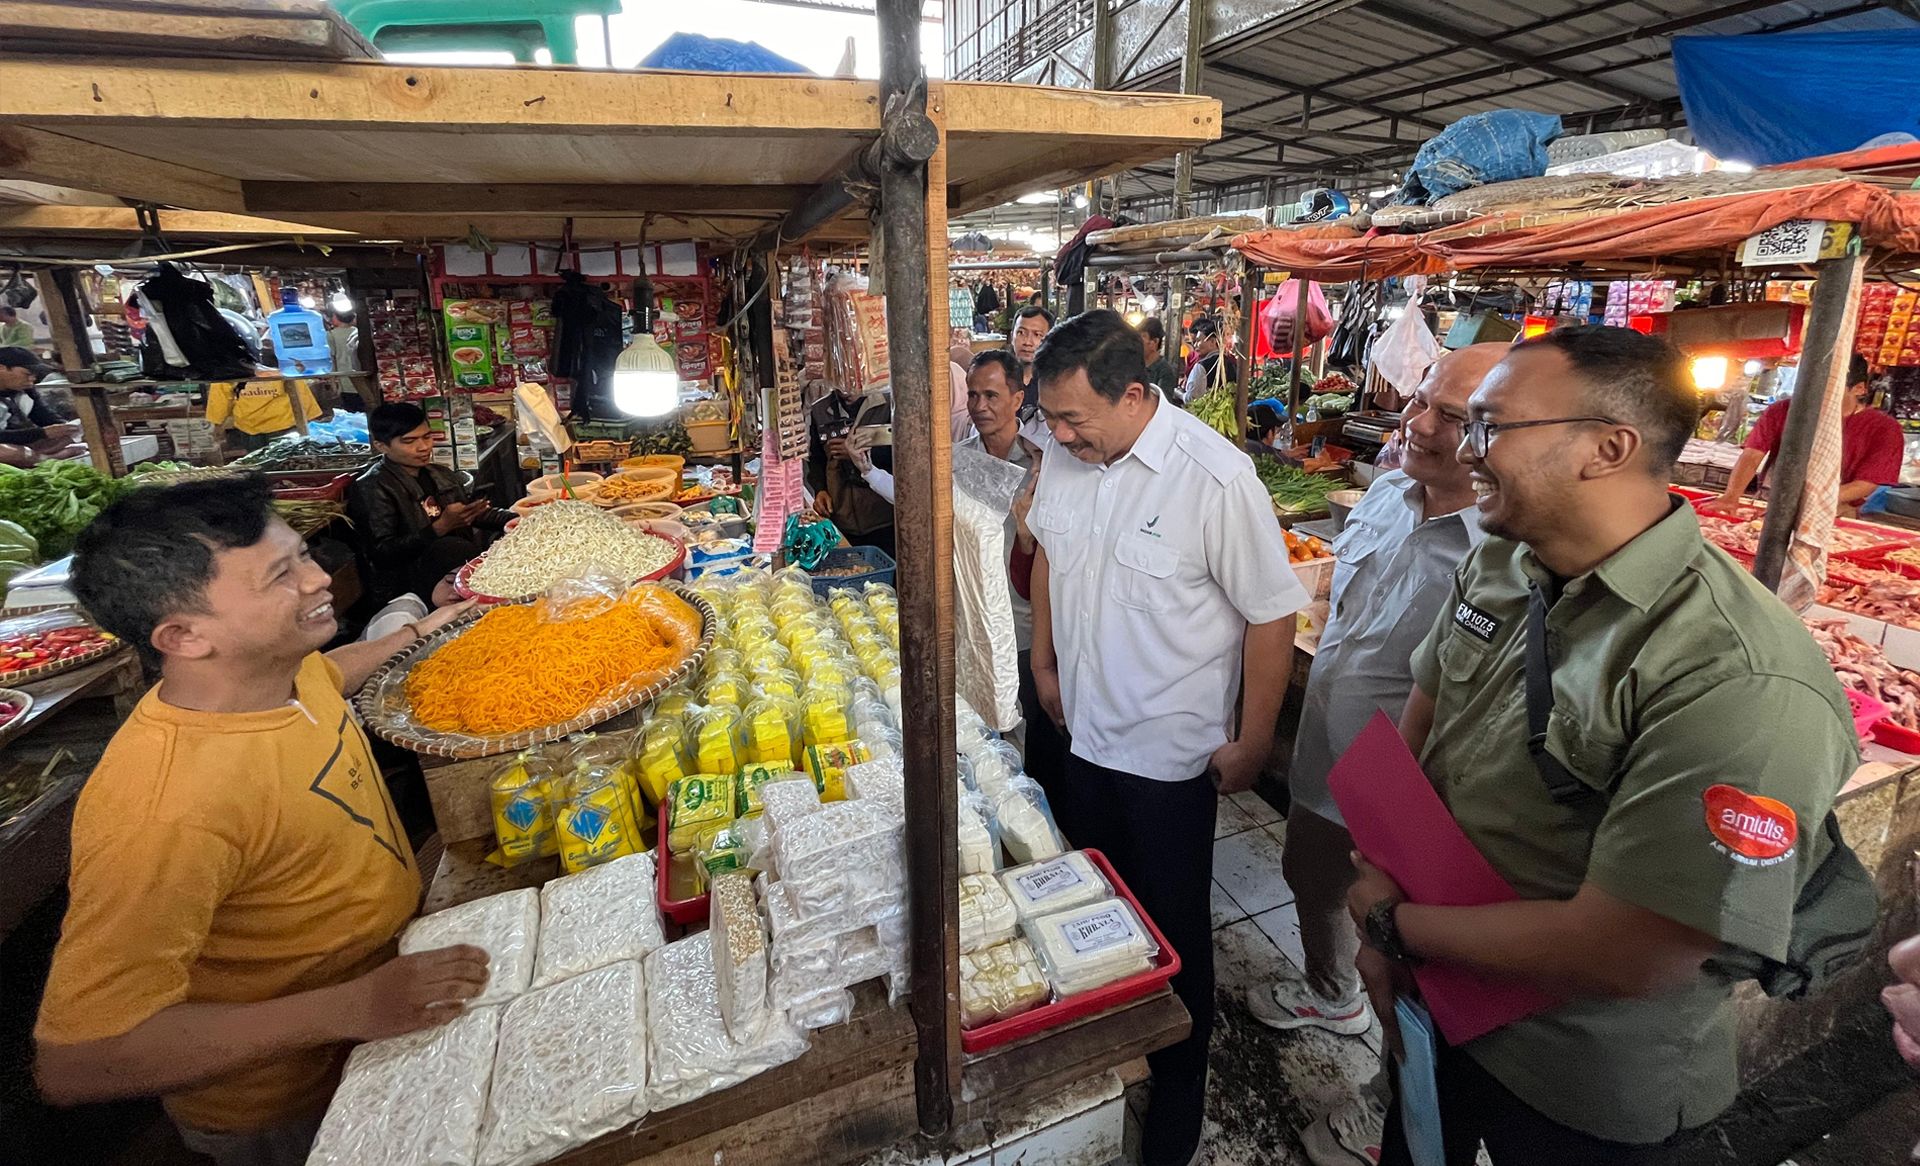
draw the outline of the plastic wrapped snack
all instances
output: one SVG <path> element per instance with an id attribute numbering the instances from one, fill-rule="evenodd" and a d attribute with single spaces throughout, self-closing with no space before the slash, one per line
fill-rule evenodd
<path id="1" fill-rule="evenodd" d="M 899 807 L 904 815 L 904 760 L 898 756 L 877 756 L 872 759 L 848 767 L 843 775 L 848 799 L 874 799 Z"/>
<path id="2" fill-rule="evenodd" d="M 994 813 L 1002 844 L 1017 863 L 1033 863 L 1057 857 L 1066 851 L 1066 845 L 1054 821 L 1041 787 L 1029 778 L 1021 776 L 1012 781 L 1006 793 L 994 801 Z"/>
<path id="3" fill-rule="evenodd" d="M 895 909 L 905 896 L 904 825 L 898 812 L 873 802 L 857 801 L 831 804 L 778 830 L 774 836 L 775 861 L 799 915 L 809 918 L 832 914 L 852 928 Z"/>
<path id="4" fill-rule="evenodd" d="M 784 763 L 769 765 L 749 765 L 741 770 L 737 780 L 735 811 L 737 818 L 756 818 L 764 812 L 764 806 L 761 796 L 761 788 L 774 781 L 799 779 L 803 776 Z"/>
<path id="5" fill-rule="evenodd" d="M 758 792 L 765 819 L 773 829 L 778 830 L 799 817 L 816 812 L 822 807 L 818 789 L 811 778 L 797 774 L 790 778 L 772 780 L 760 786 Z"/>
<path id="6" fill-rule="evenodd" d="M 527 994 L 507 1008 L 501 1021 L 497 1056 L 479 1162 L 483 1166 L 530 1166 L 547 1161 L 568 1149 L 640 1119 L 648 1112 L 645 996 L 641 963 L 626 960 Z"/>
<path id="7" fill-rule="evenodd" d="M 728 706 L 707 707 L 694 714 L 690 722 L 690 731 L 694 741 L 695 762 L 702 774 L 732 774 L 740 768 L 744 750 L 743 731 L 740 709 Z"/>
<path id="8" fill-rule="evenodd" d="M 307 1160 L 309 1166 L 471 1166 L 478 1150 L 502 1008 L 475 1009 L 445 1024 L 396 1037 L 362 1044 L 353 1049 Z"/>
<path id="9" fill-rule="evenodd" d="M 845 684 L 826 683 L 816 679 L 809 679 L 802 706 L 804 745 L 819 746 L 845 741 L 853 737 L 849 713 L 850 695 Z"/>
<path id="10" fill-rule="evenodd" d="M 961 781 L 957 814 L 957 828 L 959 867 L 962 874 L 991 874 L 998 868 L 1000 847 L 990 828 L 990 806 L 982 795 L 967 788 Z"/>
<path id="11" fill-rule="evenodd" d="M 540 895 L 535 889 L 520 889 L 482 898 L 415 919 L 402 934 L 398 952 L 405 955 L 459 945 L 479 947 L 488 953 L 488 981 L 481 995 L 468 1002 L 469 1008 L 504 1002 L 526 991 L 531 980 L 540 921 Z"/>
<path id="12" fill-rule="evenodd" d="M 655 855 L 638 853 L 548 883 L 540 890 L 541 920 L 532 985 L 538 988 L 624 960 L 640 960 L 664 944 L 663 926 L 656 900 Z"/>
<path id="13" fill-rule="evenodd" d="M 650 805 L 657 808 L 665 799 L 667 790 L 673 782 L 693 771 L 693 753 L 687 746 L 685 721 L 681 716 L 655 714 L 641 730 L 638 764 L 640 786 Z"/>
<path id="14" fill-rule="evenodd" d="M 554 805 L 555 828 L 563 869 L 569 873 L 576 873 L 627 855 L 645 852 L 650 844 L 633 815 L 632 799 L 627 789 L 608 772 L 582 769 L 556 786 L 560 791 Z"/>
<path id="15" fill-rule="evenodd" d="M 803 769 L 813 780 L 824 803 L 844 800 L 846 796 L 844 777 L 847 767 L 873 759 L 864 744 L 858 741 L 846 741 L 840 743 L 808 746 L 803 752 Z"/>
<path id="16" fill-rule="evenodd" d="M 775 697 L 798 701 L 804 690 L 803 682 L 791 668 L 779 667 L 756 672 L 751 675 L 752 691 L 760 697 Z"/>
<path id="17" fill-rule="evenodd" d="M 976 786 L 992 800 L 999 801 L 1012 787 L 1014 782 L 1022 773 L 1022 760 L 1017 750 L 1005 741 L 987 739 L 976 742 L 973 747 L 961 750 L 972 765 Z"/>
<path id="18" fill-rule="evenodd" d="M 790 697 L 763 697 L 750 701 L 745 710 L 743 724 L 744 762 L 749 765 L 775 765 L 781 768 L 792 768 L 800 754 L 800 736 L 798 728 L 801 715 L 801 703 Z"/>
<path id="19" fill-rule="evenodd" d="M 710 931 L 704 931 L 659 948 L 647 961 L 649 1066 L 648 1095 L 653 1109 L 667 1109 L 731 1086 L 800 1055 L 806 1048 L 806 1036 L 778 1013 L 756 1041 L 743 1045 L 730 1037 L 720 1011 Z"/>
<path id="20" fill-rule="evenodd" d="M 1045 974 L 1032 948 L 1025 939 L 1014 938 L 986 948 L 961 954 L 959 975 L 962 1026 L 972 1028 L 1012 1017 L 1050 1001 L 1051 990 Z"/>
<path id="21" fill-rule="evenodd" d="M 959 941 L 962 952 L 977 951 L 1009 939 L 1018 933 L 1019 921 L 1012 901 L 996 877 L 991 874 L 961 875 L 958 890 Z"/>
<path id="22" fill-rule="evenodd" d="M 1009 869 L 999 876 L 1023 922 L 1111 897 L 1114 893 L 1107 880 L 1082 852 L 1070 851 L 1056 858 Z"/>
<path id="23" fill-rule="evenodd" d="M 673 853 L 685 853 L 696 849 L 704 838 L 712 835 L 732 821 L 735 796 L 735 779 L 732 774 L 703 773 L 689 776 L 675 783 L 670 792 L 668 847 Z"/>
<path id="24" fill-rule="evenodd" d="M 835 988 L 795 1003 L 789 1013 L 791 1021 L 798 1027 L 809 1030 L 817 1030 L 847 1021 L 851 1018 L 854 1002 L 853 994 L 844 988 Z"/>
<path id="25" fill-rule="evenodd" d="M 493 774 L 488 788 L 501 863 L 510 867 L 534 858 L 551 856 L 557 853 L 548 781 L 530 750 L 520 754 Z"/>
<path id="26" fill-rule="evenodd" d="M 1159 949 L 1130 905 L 1115 897 L 1027 922 L 1023 927 L 1042 963 L 1055 992 L 1062 997 L 1088 992 L 1149 969 Z"/>
<path id="27" fill-rule="evenodd" d="M 736 871 L 717 875 L 710 880 L 710 921 L 720 1009 L 730 1034 L 736 1041 L 751 1042 L 769 1021 L 767 940 L 763 931 L 750 875 Z"/>

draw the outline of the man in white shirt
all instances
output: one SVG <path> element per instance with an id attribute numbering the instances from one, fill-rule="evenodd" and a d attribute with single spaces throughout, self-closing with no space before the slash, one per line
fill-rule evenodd
<path id="1" fill-rule="evenodd" d="M 1289 567 L 1280 529 L 1248 456 L 1148 385 L 1141 338 L 1114 311 L 1087 312 L 1054 328 L 1034 358 L 1041 408 L 1050 437 L 1028 522 L 1039 544 L 1033 570 L 1033 673 L 1041 706 L 1071 734 L 1071 750 L 1053 809 L 1072 844 L 1103 850 L 1184 962 L 1172 985 L 1193 1018 L 1190 1037 L 1148 1058 L 1156 1082 L 1141 1141 L 1144 1166 L 1180 1166 L 1198 1159 L 1214 998 L 1210 897 L 1213 834 L 1218 793 L 1249 789 L 1266 758 L 1291 667 L 1295 612 L 1309 601 Z"/>
<path id="2" fill-rule="evenodd" d="M 1373 1020 L 1354 963 L 1360 940 L 1347 913 L 1346 894 L 1354 879 L 1353 842 L 1328 788 L 1327 773 L 1377 711 L 1397 716 L 1413 687 L 1410 658 L 1450 596 L 1453 571 L 1482 538 L 1469 469 L 1457 460 L 1470 395 L 1511 348 L 1491 342 L 1448 353 L 1431 367 L 1404 414 L 1404 466 L 1377 479 L 1349 517 L 1332 550 L 1337 560 L 1330 597 L 1330 617 L 1316 649 L 1289 778 L 1291 797 L 1282 862 L 1285 880 L 1294 893 L 1306 963 L 1303 976 L 1248 989 L 1248 1007 L 1261 1022 L 1280 1029 L 1315 1027 L 1343 1036 L 1360 1037 Z M 1383 1072 L 1356 1097 L 1320 1116 L 1301 1134 L 1308 1158 L 1318 1166 L 1370 1166 L 1377 1161 L 1389 1088 Z"/>

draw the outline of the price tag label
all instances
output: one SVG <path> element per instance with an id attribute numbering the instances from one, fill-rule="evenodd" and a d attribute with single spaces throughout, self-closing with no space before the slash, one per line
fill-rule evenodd
<path id="1" fill-rule="evenodd" d="M 1056 860 L 1018 877 L 1015 881 L 1029 902 L 1040 902 L 1086 882 L 1065 860 Z"/>
<path id="2" fill-rule="evenodd" d="M 1060 922 L 1061 933 L 1076 953 L 1084 955 L 1124 945 L 1135 938 L 1136 932 L 1125 912 L 1115 906 Z"/>

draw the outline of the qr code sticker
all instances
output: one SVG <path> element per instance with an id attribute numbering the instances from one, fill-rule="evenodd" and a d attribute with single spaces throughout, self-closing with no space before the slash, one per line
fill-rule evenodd
<path id="1" fill-rule="evenodd" d="M 1814 233 L 1815 221 L 1804 219 L 1792 219 L 1761 233 L 1756 237 L 1752 252 L 1753 257 L 1760 260 L 1781 259 L 1792 260 L 1805 258 L 1818 237 Z"/>

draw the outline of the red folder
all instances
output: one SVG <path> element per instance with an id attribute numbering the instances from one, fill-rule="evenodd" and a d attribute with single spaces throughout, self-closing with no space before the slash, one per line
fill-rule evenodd
<path id="1" fill-rule="evenodd" d="M 1400 885 L 1411 903 L 1441 906 L 1475 906 L 1516 900 L 1519 896 L 1476 849 L 1449 812 L 1385 712 L 1377 713 L 1331 770 L 1328 783 L 1358 850 Z M 1559 999 L 1519 982 L 1431 961 L 1413 969 L 1424 1001 L 1447 1042 L 1456 1047 L 1512 1022 L 1562 1003 Z"/>

